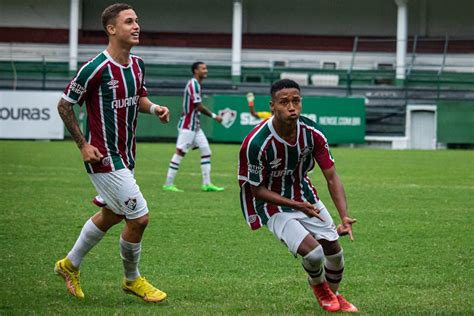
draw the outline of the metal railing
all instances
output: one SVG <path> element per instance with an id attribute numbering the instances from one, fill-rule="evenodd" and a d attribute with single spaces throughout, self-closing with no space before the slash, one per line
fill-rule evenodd
<path id="1" fill-rule="evenodd" d="M 333 74 L 339 76 L 339 86 L 345 87 L 348 95 L 352 95 L 353 86 L 370 85 L 394 85 L 396 69 L 396 39 L 355 37 L 353 43 L 351 52 L 289 52 L 285 51 L 261 52 L 254 50 L 243 51 L 242 66 L 242 79 L 250 78 L 256 83 L 268 83 L 280 77 L 281 72 L 309 73 L 309 77 L 314 74 Z M 474 90 L 474 46 L 471 53 L 459 54 L 453 49 L 461 39 L 446 37 L 434 39 L 423 39 L 415 36 L 408 39 L 410 51 L 407 55 L 407 62 L 405 66 L 405 86 L 428 86 L 440 90 L 445 87 L 449 89 L 458 87 L 469 90 Z M 71 76 L 67 67 L 68 58 L 67 46 L 57 48 L 46 45 L 33 44 L 23 46 L 17 49 L 0 44 L 0 86 L 16 89 L 25 81 L 36 82 L 37 88 L 46 89 L 50 86 L 50 82 L 68 80 Z M 158 79 L 165 77 L 172 80 L 174 76 L 182 78 L 189 76 L 189 60 L 199 58 L 207 61 L 219 80 L 230 80 L 230 71 L 231 59 L 230 50 L 220 49 L 190 49 L 141 47 L 135 51 L 147 61 L 148 77 L 154 76 Z M 83 45 L 80 49 L 82 61 L 89 58 L 103 47 Z M 325 60 L 333 64 L 335 69 L 324 69 Z M 474 45 L 474 39 L 462 39 L 470 45 Z M 210 79 L 214 75 L 210 71 Z M 161 70 L 154 73 L 153 69 Z"/>

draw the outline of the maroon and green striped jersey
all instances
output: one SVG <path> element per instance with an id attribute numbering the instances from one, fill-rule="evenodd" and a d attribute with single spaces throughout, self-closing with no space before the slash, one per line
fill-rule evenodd
<path id="1" fill-rule="evenodd" d="M 199 129 L 200 123 L 199 121 L 200 113 L 198 106 L 202 101 L 201 94 L 201 88 L 199 83 L 197 79 L 193 78 L 188 81 L 184 90 L 183 109 L 181 117 L 178 123 L 178 128 L 183 129 L 187 129 L 193 131 Z"/>
<path id="2" fill-rule="evenodd" d="M 289 144 L 276 133 L 272 124 L 274 117 L 266 120 L 257 125 L 243 141 L 240 151 L 238 170 L 238 178 L 241 191 L 240 195 L 242 212 L 249 226 L 253 229 L 257 229 L 265 225 L 270 217 L 279 212 L 288 212 L 293 211 L 288 207 L 271 204 L 254 198 L 251 192 L 251 186 L 264 186 L 268 189 L 290 199 L 301 202 L 306 201 L 313 204 L 319 200 L 316 189 L 311 182 L 307 174 L 317 163 L 321 169 L 330 169 L 334 164 L 334 160 L 331 155 L 326 137 L 318 128 L 315 122 L 305 117 L 301 116 L 297 122 L 297 136 L 294 144 Z"/>
<path id="3" fill-rule="evenodd" d="M 87 173 L 109 172 L 125 168 L 133 169 L 135 165 L 136 143 L 136 133 L 139 98 L 148 95 L 144 83 L 145 66 L 143 60 L 137 56 L 131 55 L 129 65 L 122 65 L 114 61 L 106 49 L 81 67 L 76 75 L 67 86 L 62 97 L 67 101 L 73 104 L 85 102 L 87 111 L 87 121 L 85 133 L 85 137 L 88 143 L 96 147 L 104 157 L 100 163 L 93 164 L 85 163 Z"/>

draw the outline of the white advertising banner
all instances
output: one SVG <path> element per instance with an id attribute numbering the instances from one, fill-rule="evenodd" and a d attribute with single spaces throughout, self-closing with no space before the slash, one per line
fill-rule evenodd
<path id="1" fill-rule="evenodd" d="M 63 92 L 35 91 L 0 91 L 0 138 L 7 139 L 64 139 L 64 126 L 57 110 L 57 105 Z"/>

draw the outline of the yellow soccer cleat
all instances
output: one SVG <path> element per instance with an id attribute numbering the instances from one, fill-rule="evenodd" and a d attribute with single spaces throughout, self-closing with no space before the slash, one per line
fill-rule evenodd
<path id="1" fill-rule="evenodd" d="M 132 281 L 124 280 L 122 286 L 123 291 L 126 293 L 135 295 L 141 298 L 145 301 L 150 302 L 160 302 L 164 301 L 167 297 L 166 293 L 156 288 L 152 285 L 143 277 L 139 277 Z"/>
<path id="2" fill-rule="evenodd" d="M 65 280 L 67 289 L 70 294 L 80 299 L 84 299 L 84 294 L 81 288 L 79 279 L 80 273 L 78 269 L 74 268 L 70 260 L 66 257 L 64 259 L 57 261 L 54 268 L 54 272 L 59 275 Z"/>

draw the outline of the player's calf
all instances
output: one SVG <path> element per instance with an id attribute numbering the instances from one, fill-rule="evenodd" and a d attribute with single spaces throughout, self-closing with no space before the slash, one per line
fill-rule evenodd
<path id="1" fill-rule="evenodd" d="M 324 279 L 323 271 L 324 253 L 321 246 L 319 245 L 303 257 L 302 263 L 303 267 L 308 274 L 308 278 L 309 284 L 312 289 L 315 296 L 320 306 L 327 311 L 334 312 L 340 309 L 339 303 L 336 296 L 330 289 L 328 283 Z"/>

